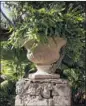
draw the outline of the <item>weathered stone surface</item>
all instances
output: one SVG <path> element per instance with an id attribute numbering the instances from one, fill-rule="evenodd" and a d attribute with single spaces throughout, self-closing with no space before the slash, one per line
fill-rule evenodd
<path id="1" fill-rule="evenodd" d="M 42 91 L 41 92 L 41 96 L 42 94 L 43 98 L 48 99 L 50 98 L 50 92 L 47 86 L 45 85 Z"/>
<path id="2" fill-rule="evenodd" d="M 54 105 L 57 106 L 71 106 L 70 101 L 70 96 L 69 99 L 65 99 L 67 98 L 63 96 L 55 96 L 53 97 Z"/>
<path id="3" fill-rule="evenodd" d="M 39 96 L 36 96 L 24 95 L 22 99 L 22 102 L 23 106 L 47 106 L 47 99 L 41 98 L 43 99 L 39 99 Z M 21 106 L 20 104 L 19 106 Z"/>
<path id="4" fill-rule="evenodd" d="M 58 75 L 54 74 L 50 74 L 46 75 L 36 75 L 35 74 L 34 79 L 59 79 L 60 77 L 60 75 L 56 74 Z M 32 75 L 34 74 L 30 74 L 29 77 L 31 79 L 32 79 Z"/>
<path id="5" fill-rule="evenodd" d="M 54 102 L 53 99 L 49 99 L 48 102 L 48 106 L 54 106 Z"/>
<path id="6" fill-rule="evenodd" d="M 22 102 L 19 95 L 17 95 L 15 99 L 15 106 L 23 106 Z"/>
<path id="7" fill-rule="evenodd" d="M 32 79 L 32 82 L 37 83 L 47 83 L 60 84 L 68 84 L 68 81 L 67 80 L 59 79 Z"/>
<path id="8" fill-rule="evenodd" d="M 22 81 L 18 81 L 16 87 L 16 92 L 17 94 L 15 102 L 15 106 L 71 106 L 71 92 L 70 88 L 68 84 L 68 81 L 60 79 L 45 79 L 47 80 L 43 79 L 39 80 L 39 79 L 34 80 L 28 79 L 23 79 Z"/>
<path id="9" fill-rule="evenodd" d="M 71 93 L 70 89 L 71 88 L 67 86 L 69 85 L 63 84 L 57 84 L 54 86 L 53 87 L 52 95 L 55 96 L 70 96 L 70 91 Z"/>
<path id="10" fill-rule="evenodd" d="M 38 43 L 38 44 L 35 48 L 33 52 L 31 49 L 31 47 L 34 43 L 34 41 L 30 40 L 32 41 L 26 41 L 23 45 L 27 50 L 27 58 L 32 62 L 38 65 L 39 67 L 39 64 L 45 64 L 45 65 L 54 63 L 54 61 L 55 63 L 57 59 L 58 60 L 60 56 L 60 50 L 65 44 L 66 46 L 66 42 L 67 42 L 64 38 L 58 37 L 54 37 L 54 41 L 52 38 L 53 37 L 48 37 L 48 45 L 47 43 L 41 44 L 43 43 Z"/>

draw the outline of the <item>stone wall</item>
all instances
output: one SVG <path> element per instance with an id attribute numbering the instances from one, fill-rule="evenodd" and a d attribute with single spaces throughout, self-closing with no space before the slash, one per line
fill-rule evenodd
<path id="1" fill-rule="evenodd" d="M 60 79 L 34 79 L 36 80 L 26 79 L 27 78 L 23 79 L 17 82 L 16 87 L 16 91 L 17 95 L 15 99 L 15 106 L 71 106 L 71 90 L 69 86 L 68 81 Z"/>

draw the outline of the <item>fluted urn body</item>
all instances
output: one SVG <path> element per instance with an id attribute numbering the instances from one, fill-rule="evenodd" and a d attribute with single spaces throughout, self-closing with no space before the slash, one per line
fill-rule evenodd
<path id="1" fill-rule="evenodd" d="M 27 41 L 24 45 L 24 46 L 27 50 L 27 57 L 31 62 L 35 63 L 35 64 L 37 68 L 37 72 L 32 76 L 39 75 L 49 75 L 55 72 L 55 69 L 52 68 L 52 64 L 57 61 L 59 60 L 60 56 L 60 50 L 65 44 L 66 46 L 66 40 L 60 37 L 54 37 L 54 40 L 51 36 L 50 38 L 49 36 L 48 41 L 47 43 L 39 43 L 33 50 L 32 47 L 34 43 L 34 41 Z"/>

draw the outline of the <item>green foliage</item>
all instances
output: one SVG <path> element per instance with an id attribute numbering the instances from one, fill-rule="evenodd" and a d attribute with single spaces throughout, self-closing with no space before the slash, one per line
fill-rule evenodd
<path id="1" fill-rule="evenodd" d="M 78 92 L 78 89 L 81 89 L 83 91 L 85 90 L 85 86 L 84 82 L 86 81 L 85 72 L 83 69 L 85 66 L 85 51 L 86 53 L 85 46 L 85 34 L 86 32 L 83 26 L 85 19 L 85 13 L 83 8 L 79 1 L 77 2 L 69 3 L 69 5 L 66 5 L 67 2 L 47 2 L 41 1 L 43 2 L 34 1 L 36 2 L 5 2 L 7 7 L 10 8 L 11 12 L 11 16 L 15 25 L 10 27 L 10 25 L 8 25 L 10 30 L 14 30 L 8 41 L 1 42 L 1 63 L 2 67 L 1 74 L 3 74 L 8 77 L 7 78 L 6 80 L 1 83 L 0 94 L 1 97 L 0 106 L 13 106 L 13 103 L 10 103 L 14 100 L 15 90 L 15 83 L 18 79 L 23 77 L 25 68 L 28 64 L 30 72 L 35 70 L 34 65 L 35 64 L 33 64 L 27 60 L 26 54 L 26 50 L 23 48 L 18 48 L 22 46 L 23 46 L 24 42 L 26 42 L 32 39 L 36 42 L 33 44 L 33 48 L 39 43 L 47 43 L 47 37 L 52 36 L 50 37 L 59 36 L 66 38 L 67 39 L 66 54 L 68 56 L 73 59 L 72 63 L 70 63 L 70 60 L 67 60 L 69 63 L 74 65 L 74 63 L 78 63 L 80 67 L 83 67 L 82 70 L 77 67 L 70 68 L 67 66 L 62 69 L 64 73 L 67 77 L 70 82 L 73 92 Z M 9 89 L 10 87 L 10 91 L 9 93 Z"/>
<path id="2" fill-rule="evenodd" d="M 79 88 L 80 90 L 80 88 L 84 90 L 82 91 L 85 91 L 85 87 L 84 83 L 85 79 L 85 75 L 83 74 L 81 73 L 83 72 L 78 72 L 81 70 L 77 69 L 71 69 L 73 68 L 64 70 L 64 74 L 66 74 L 67 75 L 70 82 L 71 87 L 73 87 L 75 89 Z"/>
<path id="3" fill-rule="evenodd" d="M 2 67 L 1 72 L 2 76 L 3 74 L 7 76 L 9 78 L 7 79 L 17 80 L 18 80 L 18 79 L 23 77 L 25 72 L 24 71 L 26 66 L 28 65 L 29 69 L 28 72 L 30 69 L 34 70 L 34 65 L 31 65 L 33 64 L 29 61 L 28 60 L 26 56 L 26 50 L 23 48 L 20 49 L 16 48 L 12 48 L 12 44 L 11 46 L 7 41 L 3 41 L 2 43 L 1 41 L 1 65 Z"/>
<path id="4" fill-rule="evenodd" d="M 63 3 L 59 5 L 58 5 L 59 3 L 55 4 L 57 5 L 54 4 L 54 6 L 50 6 L 49 8 L 45 8 L 47 7 L 37 9 L 32 6 L 33 5 L 28 5 L 28 3 L 26 2 L 23 4 L 20 3 L 20 2 L 15 6 L 14 10 L 17 10 L 13 14 L 15 13 L 16 17 L 20 17 L 21 17 L 22 21 L 22 24 L 19 20 L 19 22 L 17 22 L 17 26 L 14 29 L 14 33 L 11 35 L 10 39 L 10 43 L 14 44 L 13 45 L 13 46 L 17 46 L 21 47 L 25 41 L 33 39 L 36 43 L 42 42 L 46 43 L 47 37 L 49 36 L 53 37 L 56 36 L 60 36 L 66 38 L 69 42 L 67 43 L 76 42 L 73 39 L 74 37 L 77 38 L 80 36 L 84 37 L 84 34 L 85 32 L 81 23 L 85 20 L 84 14 L 83 14 L 82 10 L 79 9 L 79 7 L 77 7 L 73 9 L 73 6 L 70 5 L 70 8 L 66 11 L 68 12 L 64 13 L 65 8 L 66 8 L 64 4 Z M 16 9 L 20 4 L 22 8 L 21 11 Z M 69 40 L 71 39 L 72 41 Z M 19 15 L 20 13 L 20 16 Z"/>
<path id="5" fill-rule="evenodd" d="M 28 71 L 32 69 L 33 72 L 34 68 L 34 65 L 30 64 L 32 63 L 28 61 L 26 57 L 26 51 L 22 48 L 20 49 L 16 48 L 12 48 L 12 44 L 11 46 L 7 41 L 3 41 L 2 43 L 1 41 L 1 72 L 0 74 L 6 76 L 6 79 L 5 77 L 4 81 L 1 82 L 0 87 L 0 106 L 14 106 L 15 98 L 15 88 L 16 90 L 15 85 L 17 80 L 18 82 L 18 79 L 24 78 L 23 77 L 25 73 L 25 68 L 27 64 L 29 68 Z"/>
<path id="6" fill-rule="evenodd" d="M 21 77 L 22 77 L 24 73 L 24 71 L 23 66 L 24 68 L 23 64 L 22 67 L 20 67 L 17 65 L 12 61 L 1 60 L 3 61 L 1 61 L 2 67 L 1 74 L 7 76 L 7 79 L 16 80 L 17 80 Z M 18 69 L 18 73 L 17 71 Z M 20 70 L 21 69 L 23 70 Z"/>
<path id="7" fill-rule="evenodd" d="M 27 8 L 23 8 L 27 13 L 22 14 L 22 16 L 28 14 L 28 16 L 25 16 L 24 20 L 23 18 L 23 23 L 21 24 L 22 23 L 17 23 L 17 26 L 14 33 L 13 34 L 10 38 L 11 40 L 11 44 L 12 42 L 14 46 L 17 45 L 15 46 L 23 45 L 20 43 L 24 43 L 22 42 L 26 41 L 26 39 L 30 40 L 33 39 L 37 42 L 43 41 L 43 40 L 47 39 L 47 36 L 55 35 L 54 31 L 52 30 L 56 27 L 56 23 L 62 21 L 58 16 L 58 15 L 62 10 L 57 11 L 54 9 L 46 10 L 48 9 L 43 8 L 38 10 L 33 8 L 29 6 Z M 28 8 L 27 12 L 25 9 L 27 9 Z M 44 36 L 46 37 L 41 37 Z M 56 15 L 57 13 L 57 17 Z M 43 39 L 44 38 L 46 39 Z"/>
<path id="8" fill-rule="evenodd" d="M 7 80 L 6 80 L 2 82 L 0 86 L 0 106 L 14 106 L 15 98 L 15 81 Z"/>

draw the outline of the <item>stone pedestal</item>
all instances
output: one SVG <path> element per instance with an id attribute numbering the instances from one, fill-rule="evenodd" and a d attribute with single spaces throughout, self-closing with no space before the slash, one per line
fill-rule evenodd
<path id="1" fill-rule="evenodd" d="M 67 80 L 59 79 L 61 78 L 55 79 L 54 78 L 50 79 L 49 77 L 47 80 L 45 76 L 45 79 L 40 78 L 36 79 L 31 79 L 25 78 L 24 80 L 24 78 L 21 80 L 17 82 L 16 87 L 16 91 L 17 95 L 15 99 L 15 106 L 71 106 L 71 90 L 70 88 Z"/>

